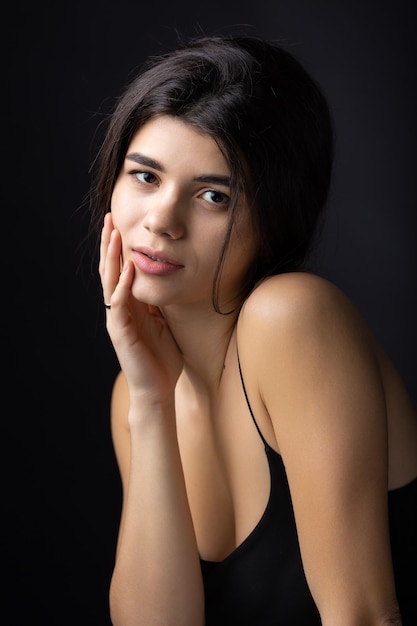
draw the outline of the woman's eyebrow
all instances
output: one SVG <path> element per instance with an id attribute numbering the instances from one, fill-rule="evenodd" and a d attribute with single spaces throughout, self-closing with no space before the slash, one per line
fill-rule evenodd
<path id="1" fill-rule="evenodd" d="M 162 165 L 157 161 L 151 158 L 136 152 L 126 154 L 126 159 L 145 166 L 150 167 L 159 171 L 163 172 L 165 171 Z"/>
<path id="2" fill-rule="evenodd" d="M 137 152 L 133 152 L 126 155 L 126 159 L 134 162 L 138 164 L 152 168 L 162 172 L 166 172 L 164 168 L 159 162 L 152 158 L 146 156 Z M 227 187 L 230 187 L 230 178 L 229 176 L 213 174 L 206 174 L 208 175 L 203 175 L 193 178 L 194 181 L 201 182 L 209 184 L 215 184 Z"/>
<path id="3" fill-rule="evenodd" d="M 223 186 L 230 187 L 230 177 L 221 175 L 211 174 L 203 175 L 193 178 L 194 181 L 206 183 L 210 184 L 214 184 Z"/>

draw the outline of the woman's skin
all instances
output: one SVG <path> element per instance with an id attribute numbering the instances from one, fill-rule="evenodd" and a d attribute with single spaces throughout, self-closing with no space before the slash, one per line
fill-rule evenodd
<path id="1" fill-rule="evenodd" d="M 415 409 L 393 367 L 348 299 L 332 283 L 302 271 L 279 275 L 261 281 L 240 309 L 239 292 L 258 248 L 250 224 L 250 208 L 243 197 L 220 282 L 220 308 L 234 313 L 225 316 L 215 312 L 212 301 L 213 277 L 226 230 L 230 171 L 217 142 L 175 118 L 164 116 L 149 121 L 134 135 L 113 192 L 111 211 L 104 220 L 100 267 L 104 299 L 112 307 L 107 313 L 107 327 L 121 366 L 112 396 L 112 432 L 123 485 L 123 508 L 110 599 L 114 625 L 204 625 L 204 594 L 199 558 L 218 562 L 226 557 L 250 534 L 266 508 L 270 486 L 269 469 L 263 445 L 249 413 L 238 371 L 237 346 L 250 403 L 267 442 L 282 455 L 289 481 L 307 581 L 325 626 L 366 626 L 396 624 L 396 601 L 390 553 L 386 490 L 404 485 L 417 475 L 417 432 Z"/>

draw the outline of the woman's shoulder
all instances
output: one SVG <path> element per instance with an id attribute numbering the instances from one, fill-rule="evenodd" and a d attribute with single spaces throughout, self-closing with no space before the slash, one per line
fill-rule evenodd
<path id="1" fill-rule="evenodd" d="M 240 360 L 253 397 L 258 398 L 258 407 L 262 402 L 271 420 L 279 447 L 283 456 L 288 452 L 299 460 L 296 441 L 306 443 L 304 434 L 310 432 L 305 420 L 312 420 L 318 432 L 328 435 L 330 426 L 337 423 L 341 428 L 331 432 L 345 432 L 347 425 L 356 420 L 357 426 L 367 410 L 371 414 L 384 414 L 384 402 L 375 340 L 367 325 L 347 296 L 332 283 L 318 276 L 300 272 L 272 277 L 258 286 L 248 299 L 238 324 L 237 340 Z M 338 449 L 344 443 L 340 439 L 333 449 Z"/>
<path id="2" fill-rule="evenodd" d="M 325 315 L 344 312 L 348 316 L 359 316 L 357 309 L 343 291 L 329 280 L 316 274 L 298 271 L 271 276 L 261 281 L 253 290 L 242 307 L 242 318 L 274 322 L 292 322 L 299 320 L 306 322 L 313 321 L 317 318 L 321 321 Z"/>
<path id="3" fill-rule="evenodd" d="M 129 409 L 129 395 L 128 388 L 125 376 L 121 369 L 117 374 L 114 381 L 111 396 L 111 415 L 112 427 L 116 424 L 121 424 L 125 427 L 127 427 L 127 417 Z"/>
<path id="4" fill-rule="evenodd" d="M 124 373 L 120 370 L 116 376 L 114 381 L 111 398 L 111 431 L 114 449 L 121 476 L 122 482 L 126 487 L 129 473 L 130 455 L 130 433 L 128 425 L 129 397 L 128 387 Z"/>
<path id="5" fill-rule="evenodd" d="M 371 349 L 375 346 L 375 341 L 366 322 L 356 307 L 344 292 L 332 282 L 318 275 L 306 272 L 293 272 L 269 277 L 260 282 L 248 297 L 241 311 L 238 326 L 238 344 L 247 344 L 251 350 L 263 352 L 267 348 L 273 346 L 281 350 L 307 346 L 318 348 L 333 343 L 340 346 L 347 341 L 353 341 Z"/>

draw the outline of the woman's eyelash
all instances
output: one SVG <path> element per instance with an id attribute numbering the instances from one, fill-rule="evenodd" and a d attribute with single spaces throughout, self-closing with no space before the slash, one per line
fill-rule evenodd
<path id="1" fill-rule="evenodd" d="M 200 197 L 208 203 L 214 206 L 225 207 L 229 205 L 230 201 L 230 197 L 224 192 L 214 189 L 207 189 L 200 194 Z M 157 184 L 159 180 L 156 174 L 148 170 L 143 170 L 136 169 L 128 171 L 128 175 L 132 177 L 136 182 L 147 185 Z M 147 181 L 146 177 L 150 178 Z"/>
<path id="2" fill-rule="evenodd" d="M 139 180 L 139 182 L 143 182 L 146 184 L 150 184 L 156 182 L 158 179 L 156 175 L 146 170 L 133 170 L 129 172 L 129 175 L 133 176 Z M 140 175 L 145 176 L 147 176 L 151 178 L 151 180 L 143 180 L 139 178 Z"/>
<path id="3" fill-rule="evenodd" d="M 207 201 L 213 204 L 218 204 L 220 205 L 227 204 L 231 201 L 228 195 L 224 193 L 217 190 L 205 190 L 207 191 L 203 192 L 202 197 L 206 196 L 207 194 L 210 195 L 210 198 L 203 198 Z"/>

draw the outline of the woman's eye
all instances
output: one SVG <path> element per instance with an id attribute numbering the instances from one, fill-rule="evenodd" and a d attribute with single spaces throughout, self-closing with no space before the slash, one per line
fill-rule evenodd
<path id="1" fill-rule="evenodd" d="M 221 192 L 214 190 L 210 190 L 203 193 L 202 196 L 203 199 L 211 204 L 219 205 L 227 207 L 230 201 L 230 197 Z"/>
<path id="2" fill-rule="evenodd" d="M 147 184 L 152 184 L 156 183 L 158 179 L 157 178 L 154 174 L 148 171 L 134 171 L 136 172 L 132 172 L 132 173 L 139 182 Z"/>

